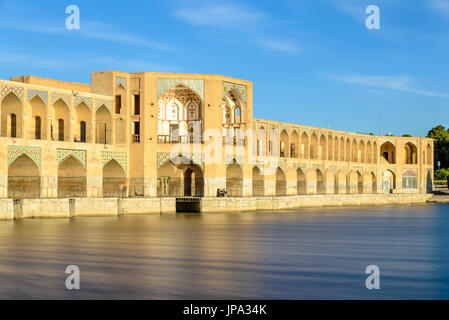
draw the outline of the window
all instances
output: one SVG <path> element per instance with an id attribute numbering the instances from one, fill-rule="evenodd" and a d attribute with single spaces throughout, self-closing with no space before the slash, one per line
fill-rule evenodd
<path id="1" fill-rule="evenodd" d="M 135 95 L 133 96 L 134 98 L 134 115 L 140 115 L 140 95 Z"/>
<path id="2" fill-rule="evenodd" d="M 59 119 L 58 122 L 58 140 L 60 141 L 64 141 L 64 121 L 63 119 Z"/>
<path id="3" fill-rule="evenodd" d="M 11 136 L 12 138 L 16 138 L 17 136 L 17 119 L 15 114 L 11 114 L 10 118 L 11 120 Z"/>
<path id="4" fill-rule="evenodd" d="M 132 142 L 135 143 L 140 143 L 140 122 L 136 121 L 134 122 L 133 123 L 133 129 Z"/>
<path id="5" fill-rule="evenodd" d="M 415 172 L 411 170 L 406 170 L 408 171 L 404 172 L 402 179 L 402 188 L 405 189 L 417 189 L 417 177 Z"/>
<path id="6" fill-rule="evenodd" d="M 122 106 L 121 99 L 121 95 L 117 95 L 115 98 L 115 112 L 116 114 L 120 114 L 121 112 L 121 104 Z"/>
<path id="7" fill-rule="evenodd" d="M 84 142 L 85 144 L 86 140 L 86 123 L 85 121 L 81 121 L 80 124 L 80 142 Z"/>
<path id="8" fill-rule="evenodd" d="M 36 116 L 35 119 L 35 138 L 36 140 L 40 140 L 41 138 L 41 118 L 38 116 Z"/>

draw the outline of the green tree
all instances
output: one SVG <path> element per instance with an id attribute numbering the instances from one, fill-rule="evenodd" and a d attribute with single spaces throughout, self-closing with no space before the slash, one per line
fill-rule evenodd
<path id="1" fill-rule="evenodd" d="M 435 140 L 434 145 L 434 158 L 435 162 L 434 165 L 437 169 L 437 162 L 440 161 L 440 168 L 449 168 L 449 132 L 443 125 L 438 125 L 430 130 L 427 135 L 427 138 L 432 138 Z"/>

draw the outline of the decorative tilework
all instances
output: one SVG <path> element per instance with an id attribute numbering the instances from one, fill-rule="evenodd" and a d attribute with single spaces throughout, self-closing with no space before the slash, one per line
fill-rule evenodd
<path id="1" fill-rule="evenodd" d="M 41 168 L 41 148 L 39 147 L 16 146 L 8 146 L 8 167 L 19 157 L 24 154 L 28 156 L 29 158 L 33 160 L 40 170 Z"/>
<path id="2" fill-rule="evenodd" d="M 74 101 L 75 109 L 83 102 L 87 105 L 90 111 L 92 112 L 93 99 L 90 97 L 88 97 L 79 95 L 77 96 L 76 96 Z"/>
<path id="3" fill-rule="evenodd" d="M 35 96 L 39 96 L 45 104 L 47 107 L 48 105 L 48 92 L 46 91 L 32 89 L 28 89 L 27 92 L 27 98 L 28 102 L 32 100 Z"/>
<path id="4" fill-rule="evenodd" d="M 122 86 L 126 91 L 127 89 L 127 79 L 124 77 L 122 77 L 116 76 L 115 86 L 118 87 L 119 85 L 123 85 Z"/>
<path id="5" fill-rule="evenodd" d="M 8 86 L 2 85 L 1 87 L 2 99 L 10 93 L 14 93 L 23 103 L 24 89 L 20 87 Z"/>
<path id="6" fill-rule="evenodd" d="M 51 103 L 53 104 L 59 100 L 60 99 L 65 102 L 68 107 L 70 108 L 71 102 L 71 96 L 68 94 L 66 94 L 58 92 L 52 92 L 51 95 Z"/>
<path id="7" fill-rule="evenodd" d="M 201 98 L 204 102 L 205 98 L 204 91 L 204 80 L 200 79 L 185 79 L 165 78 L 157 78 L 157 99 L 159 100 L 160 96 L 170 89 L 180 84 L 182 84 L 186 86 L 197 93 Z"/>
<path id="8" fill-rule="evenodd" d="M 95 102 L 95 111 L 97 111 L 103 104 L 109 110 L 112 115 L 113 111 L 113 100 L 105 99 L 97 99 L 96 97 Z"/>
<path id="9" fill-rule="evenodd" d="M 247 100 L 247 87 L 244 85 L 239 84 L 235 84 L 230 82 L 223 81 L 223 95 L 226 95 L 230 91 L 234 89 L 235 90 L 239 93 L 241 97 L 244 101 L 246 104 Z"/>
<path id="10" fill-rule="evenodd" d="M 127 167 L 127 157 L 126 152 L 120 152 L 106 151 L 102 151 L 102 162 L 103 166 L 113 159 L 117 161 L 121 166 L 124 170 L 126 173 Z"/>
<path id="11" fill-rule="evenodd" d="M 81 162 L 81 163 L 85 168 L 87 165 L 87 161 L 86 152 L 85 150 L 67 149 L 57 149 L 57 157 L 58 167 L 67 157 L 72 156 Z"/>
<path id="12" fill-rule="evenodd" d="M 203 160 L 203 154 L 197 154 L 199 153 L 192 154 L 186 153 L 188 154 L 182 154 L 182 157 L 189 159 L 192 163 L 197 165 L 203 169 L 204 169 Z M 157 156 L 157 169 L 158 169 L 164 165 L 168 161 L 172 160 L 171 155 L 170 153 L 158 153 Z"/>

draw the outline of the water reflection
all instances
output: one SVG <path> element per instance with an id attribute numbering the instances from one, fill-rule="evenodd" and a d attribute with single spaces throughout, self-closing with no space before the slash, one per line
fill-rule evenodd
<path id="1" fill-rule="evenodd" d="M 80 218 L 69 220 L 30 220 L 14 222 L 0 222 L 0 298 L 83 298 L 98 299 L 102 298 L 179 299 L 259 299 L 412 298 L 449 298 L 449 253 L 447 247 L 449 236 L 449 205 L 426 205 L 410 207 L 400 206 L 395 207 L 303 209 L 297 212 L 284 212 L 245 214 L 182 215 L 170 216 L 140 216 L 109 218 Z M 69 291 L 65 289 L 65 267 L 72 263 L 81 268 L 81 291 Z M 381 291 L 369 291 L 365 289 L 365 267 L 371 264 L 379 265 L 381 272 Z"/>

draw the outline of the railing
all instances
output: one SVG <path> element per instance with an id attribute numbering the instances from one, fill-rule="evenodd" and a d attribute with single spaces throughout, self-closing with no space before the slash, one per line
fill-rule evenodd
<path id="1" fill-rule="evenodd" d="M 223 136 L 223 144 L 234 145 L 245 145 L 245 140 L 244 138 L 225 136 Z"/>
<path id="2" fill-rule="evenodd" d="M 140 135 L 136 134 L 133 134 L 132 137 L 132 143 L 140 143 Z"/>
<path id="3" fill-rule="evenodd" d="M 158 142 L 161 143 L 202 143 L 202 136 L 194 136 L 184 135 L 178 136 L 162 135 L 158 135 Z"/>

